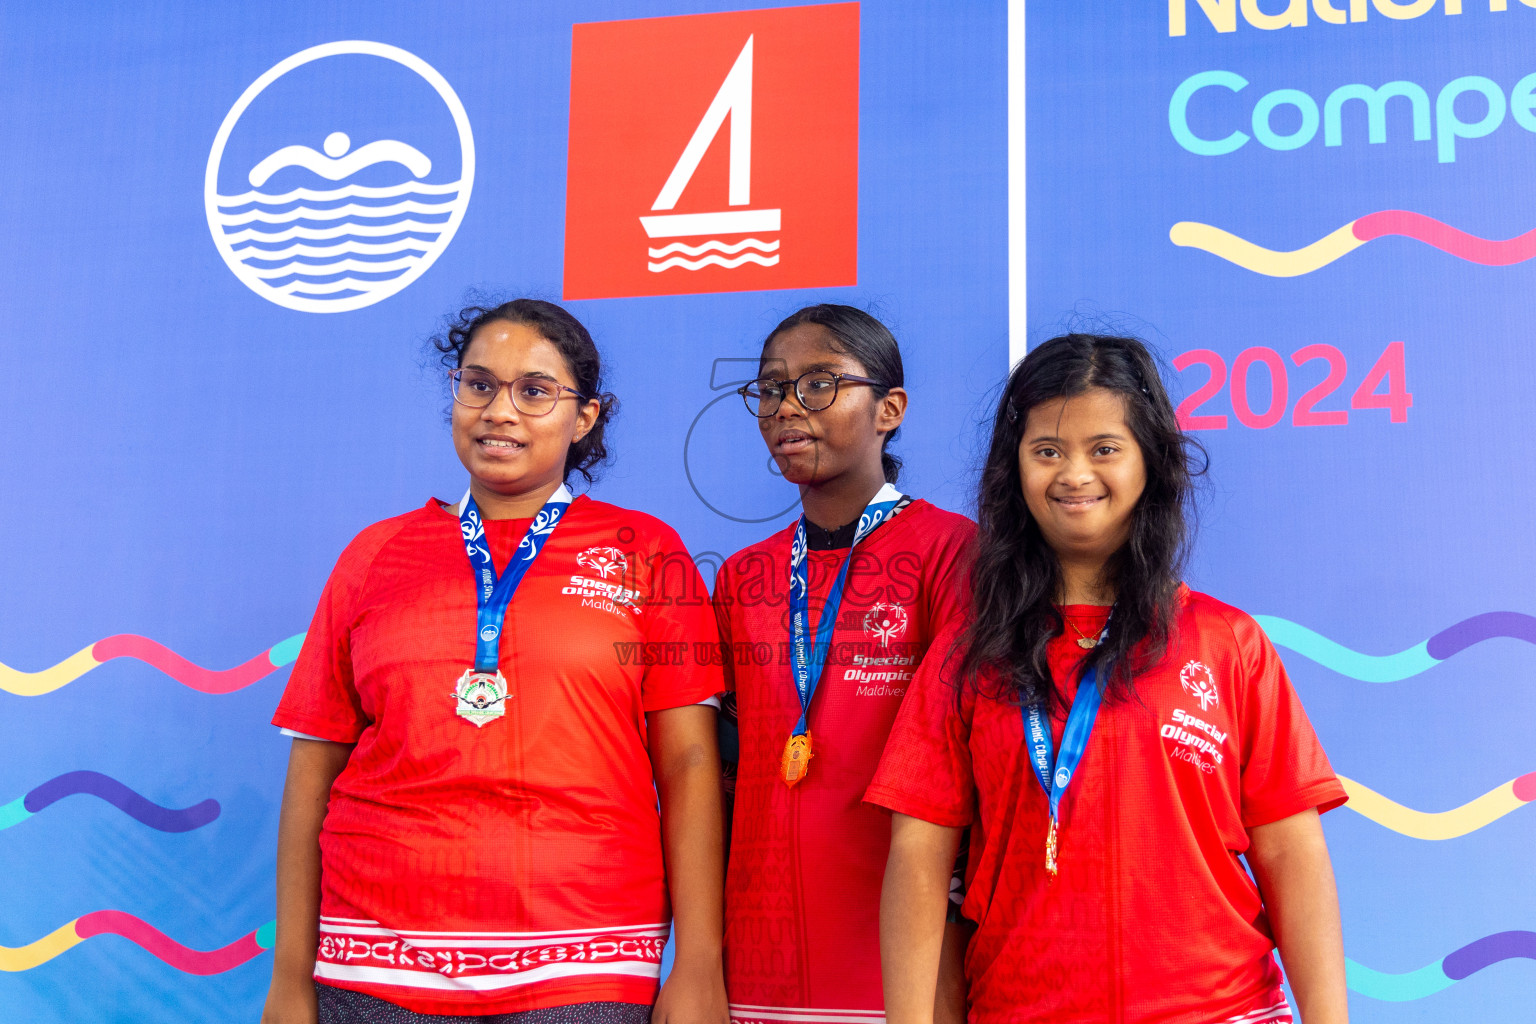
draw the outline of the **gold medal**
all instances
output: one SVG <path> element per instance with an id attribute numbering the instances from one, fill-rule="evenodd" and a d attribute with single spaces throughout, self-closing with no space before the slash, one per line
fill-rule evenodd
<path id="1" fill-rule="evenodd" d="M 808 770 L 809 761 L 813 755 L 811 735 L 807 733 L 802 735 L 792 735 L 786 743 L 781 760 L 781 771 L 785 784 L 792 788 L 804 778 Z"/>
<path id="2" fill-rule="evenodd" d="M 1054 881 L 1058 873 L 1058 852 L 1059 844 L 1057 821 L 1052 817 L 1046 838 L 1045 855 L 1045 866 L 1050 880 Z"/>

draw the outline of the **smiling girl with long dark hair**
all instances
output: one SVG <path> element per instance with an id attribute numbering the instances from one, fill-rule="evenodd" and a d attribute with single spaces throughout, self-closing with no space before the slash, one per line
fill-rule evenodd
<path id="1" fill-rule="evenodd" d="M 948 662 L 926 661 L 902 710 L 868 799 L 895 812 L 881 923 L 888 1021 L 896 1024 L 930 1019 L 949 866 L 961 829 L 974 826 L 964 915 L 980 924 L 967 956 L 971 1022 L 1257 1024 L 1292 1020 L 1272 953 L 1277 944 L 1305 1024 L 1346 1019 L 1343 954 L 1333 876 L 1318 816 L 1345 799 L 1270 642 L 1250 617 L 1180 583 L 1197 446 L 1181 432 L 1151 356 L 1135 339 L 1072 334 L 1041 344 L 1016 367 L 999 403 L 978 499 L 980 536 L 972 580 L 972 617 Z"/>

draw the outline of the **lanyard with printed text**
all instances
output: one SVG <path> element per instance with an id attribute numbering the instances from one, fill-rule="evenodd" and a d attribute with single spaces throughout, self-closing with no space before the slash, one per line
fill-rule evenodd
<path id="1" fill-rule="evenodd" d="M 499 641 L 507 609 L 518 586 L 573 500 L 570 491 L 562 484 L 539 511 L 520 542 L 506 568 L 498 578 L 486 538 L 482 515 L 468 491 L 459 505 L 460 530 L 475 579 L 477 604 L 475 665 L 460 677 L 454 692 L 456 713 L 478 727 L 504 714 L 507 685 L 498 669 Z"/>
<path id="2" fill-rule="evenodd" d="M 1021 708 L 1030 764 L 1048 799 L 1049 823 L 1045 853 L 1046 869 L 1052 879 L 1057 875 L 1059 837 L 1058 822 L 1061 799 L 1074 777 L 1088 744 L 1100 707 L 1102 698 L 1096 667 L 1085 674 L 1078 686 L 1063 732 L 1060 753 L 1055 753 L 1049 716 L 1044 704 L 1033 704 Z M 1108 622 L 1099 637 L 1100 644 L 1107 634 Z"/>
<path id="3" fill-rule="evenodd" d="M 790 618 L 791 668 L 802 712 L 782 753 L 781 770 L 785 783 L 792 787 L 804 778 L 813 751 L 807 723 L 810 704 L 825 666 L 854 550 L 857 544 L 894 513 L 903 496 L 888 482 L 877 493 L 861 515 L 848 553 L 827 595 L 813 637 L 810 633 L 807 567 L 808 541 L 804 515 L 798 522 L 792 543 L 790 566 Z"/>

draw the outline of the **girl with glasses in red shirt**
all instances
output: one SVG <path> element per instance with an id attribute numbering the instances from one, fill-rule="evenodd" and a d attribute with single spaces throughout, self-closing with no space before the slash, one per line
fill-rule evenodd
<path id="1" fill-rule="evenodd" d="M 365 529 L 344 551 L 326 587 L 273 722 L 294 737 L 279 829 L 277 938 L 265 1024 L 441 1021 L 445 1016 L 510 1024 L 726 1024 L 721 966 L 723 841 L 714 709 L 702 705 L 724 687 L 709 658 L 653 658 L 643 652 L 707 649 L 718 639 L 703 584 L 676 532 L 649 516 L 571 494 L 565 483 L 574 472 L 588 478 L 607 454 L 603 434 L 615 400 L 601 391 L 599 355 L 586 329 L 564 309 L 524 298 L 493 308 L 468 308 L 438 345 L 450 370 L 453 444 L 471 480 L 457 504 L 437 501 Z M 673 972 L 657 996 L 662 951 L 674 921 L 677 946 Z"/>
<path id="2" fill-rule="evenodd" d="M 1012 373 L 998 407 L 979 492 L 979 540 L 972 582 L 972 614 L 950 658 L 926 661 L 899 717 L 867 799 L 894 812 L 881 919 L 888 1020 L 901 1024 L 930 1021 L 950 863 L 962 829 L 972 830 L 963 916 L 979 924 L 965 960 L 973 1022 L 1266 1024 L 1293 1020 L 1272 953 L 1277 945 L 1305 1024 L 1336 1024 L 1347 1019 L 1344 963 L 1334 879 L 1318 816 L 1346 799 L 1271 644 L 1250 616 L 1181 584 L 1188 500 L 1199 447 L 1182 433 L 1148 351 L 1135 339 L 1069 334 L 1033 349 Z"/>
<path id="3" fill-rule="evenodd" d="M 891 832 L 885 815 L 861 802 L 914 672 L 929 654 L 934 638 L 959 625 L 964 608 L 965 553 L 974 528 L 970 521 L 896 489 L 900 461 L 887 450 L 903 421 L 908 400 L 899 348 L 888 329 L 868 313 L 840 304 L 804 308 L 777 325 L 762 347 L 758 379 L 739 389 L 783 478 L 800 487 L 803 517 L 730 558 L 716 576 L 715 601 L 728 663 L 726 711 L 739 714 L 739 752 L 726 899 L 725 971 L 733 1021 L 743 1024 L 877 1023 L 883 1017 L 878 942 L 878 888 Z M 954 926 L 945 1007 L 957 1020 L 964 998 L 959 992 L 958 926 Z"/>

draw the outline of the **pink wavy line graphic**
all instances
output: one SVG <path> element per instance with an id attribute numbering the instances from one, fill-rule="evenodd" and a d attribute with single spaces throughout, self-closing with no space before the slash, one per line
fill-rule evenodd
<path id="1" fill-rule="evenodd" d="M 1353 233 L 1362 243 L 1392 235 L 1412 238 L 1468 261 L 1489 266 L 1506 266 L 1526 261 L 1536 256 L 1536 229 L 1510 239 L 1496 240 L 1485 239 L 1468 233 L 1425 215 L 1409 211 L 1389 210 L 1366 215 L 1354 222 Z"/>
<path id="2" fill-rule="evenodd" d="M 173 968 L 190 974 L 207 975 L 221 973 L 240 965 L 262 952 L 256 932 L 248 934 L 221 948 L 209 951 L 201 951 L 182 945 L 133 915 L 118 910 L 100 910 L 82 915 L 74 924 L 81 941 L 102 934 L 117 934 L 132 941 Z"/>
<path id="3" fill-rule="evenodd" d="M 1508 266 L 1536 258 L 1536 229 L 1506 240 L 1481 238 L 1420 213 L 1400 210 L 1385 210 L 1363 216 L 1303 247 L 1292 251 L 1271 250 L 1212 225 L 1195 222 L 1179 222 L 1170 229 L 1170 240 L 1177 246 L 1201 249 L 1255 273 L 1279 277 L 1291 277 L 1310 273 L 1333 262 L 1370 241 L 1389 236 L 1409 237 L 1469 262 L 1487 266 Z"/>
<path id="4" fill-rule="evenodd" d="M 206 694 L 220 695 L 235 692 L 248 686 L 296 660 L 305 636 L 301 633 L 284 640 L 237 666 L 223 670 L 210 670 L 194 663 L 154 640 L 134 634 L 120 634 L 104 638 L 50 667 L 34 672 L 24 672 L 0 663 L 0 690 L 20 696 L 37 696 L 54 691 L 111 660 L 124 657 L 140 660 L 168 675 L 183 685 Z"/>
<path id="5" fill-rule="evenodd" d="M 133 634 L 121 634 L 105 638 L 94 645 L 92 655 L 101 662 L 121 657 L 135 658 L 156 668 L 190 688 L 209 694 L 225 694 L 245 688 L 276 669 L 266 650 L 238 666 L 225 670 L 212 670 L 199 666 L 154 640 Z"/>
<path id="6" fill-rule="evenodd" d="M 272 947 L 275 941 L 275 921 L 271 921 L 221 948 L 207 951 L 188 948 L 132 914 L 116 910 L 100 910 L 85 914 L 59 927 L 49 934 L 21 947 L 0 947 L 0 971 L 9 972 L 27 971 L 51 960 L 83 942 L 100 935 L 118 935 L 138 945 L 171 967 L 189 974 L 206 975 L 218 974 L 239 966 Z"/>

